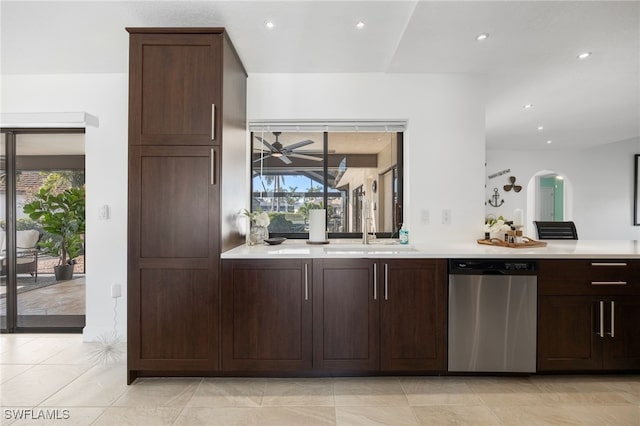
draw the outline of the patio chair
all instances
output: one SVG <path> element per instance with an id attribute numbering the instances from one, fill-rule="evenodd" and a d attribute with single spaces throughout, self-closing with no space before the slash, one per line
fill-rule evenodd
<path id="1" fill-rule="evenodd" d="M 574 222 L 570 221 L 534 221 L 537 231 L 539 240 L 577 240 L 578 238 L 577 231 Z"/>
<path id="2" fill-rule="evenodd" d="M 38 243 L 43 235 L 37 230 L 30 230 L 16 231 L 16 274 L 30 274 L 37 281 L 38 269 L 38 253 L 39 255 Z M 6 262 L 6 245 L 5 232 L 0 233 L 2 252 L 2 261 L 0 269 L 0 275 L 6 275 L 7 271 Z"/>

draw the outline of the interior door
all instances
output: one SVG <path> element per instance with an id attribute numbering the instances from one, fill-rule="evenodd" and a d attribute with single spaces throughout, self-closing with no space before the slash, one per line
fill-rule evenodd
<path id="1" fill-rule="evenodd" d="M 554 189 L 551 187 L 539 187 L 540 199 L 540 210 L 539 214 L 540 220 L 545 221 L 551 221 L 555 220 L 554 217 L 555 206 L 554 195 Z"/>

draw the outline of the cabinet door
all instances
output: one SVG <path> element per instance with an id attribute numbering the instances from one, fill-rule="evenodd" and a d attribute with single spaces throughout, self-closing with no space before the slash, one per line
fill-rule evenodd
<path id="1" fill-rule="evenodd" d="M 223 371 L 293 371 L 300 372 L 310 370 L 312 365 L 311 287 L 310 282 L 310 263 L 299 260 L 224 260 L 223 266 L 222 302 Z"/>
<path id="2" fill-rule="evenodd" d="M 353 371 L 375 371 L 379 369 L 379 289 L 375 277 L 377 262 L 367 259 L 315 259 L 313 265 L 313 310 L 314 368 L 346 372 Z"/>
<path id="3" fill-rule="evenodd" d="M 538 300 L 538 371 L 596 370 L 602 368 L 603 353 L 602 344 L 605 325 L 604 320 L 604 303 L 592 296 L 540 296 Z"/>
<path id="4" fill-rule="evenodd" d="M 640 369 L 640 296 L 624 296 L 605 301 L 607 322 L 606 328 L 604 369 Z"/>
<path id="5" fill-rule="evenodd" d="M 446 371 L 446 295 L 447 283 L 446 260 L 416 260 L 397 260 L 381 261 L 382 286 L 381 295 L 381 364 L 383 370 L 394 371 Z"/>
<path id="6" fill-rule="evenodd" d="M 135 33 L 130 35 L 129 124 L 129 143 L 133 145 L 210 145 L 218 140 L 219 124 L 215 117 L 221 117 L 222 58 L 223 34 L 173 34 Z"/>
<path id="7" fill-rule="evenodd" d="M 128 314 L 129 370 L 214 370 L 218 368 L 218 311 L 219 233 L 218 229 L 219 191 L 211 174 L 214 157 L 210 147 L 130 147 L 129 182 Z"/>

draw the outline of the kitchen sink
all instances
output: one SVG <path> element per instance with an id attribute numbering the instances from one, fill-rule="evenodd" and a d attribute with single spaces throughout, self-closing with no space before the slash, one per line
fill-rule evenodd
<path id="1" fill-rule="evenodd" d="M 408 253 L 417 251 L 416 249 L 410 246 L 406 246 L 397 244 L 388 244 L 380 244 L 358 245 L 349 246 L 327 247 L 324 248 L 324 252 L 327 254 L 361 255 L 387 255 Z"/>

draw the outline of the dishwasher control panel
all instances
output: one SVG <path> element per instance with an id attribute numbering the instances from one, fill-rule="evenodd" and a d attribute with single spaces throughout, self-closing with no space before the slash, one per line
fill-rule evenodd
<path id="1" fill-rule="evenodd" d="M 449 274 L 468 274 L 479 275 L 490 274 L 513 275 L 537 275 L 537 264 L 535 260 L 522 260 L 518 259 L 510 260 L 502 260 L 466 259 L 449 259 Z"/>

